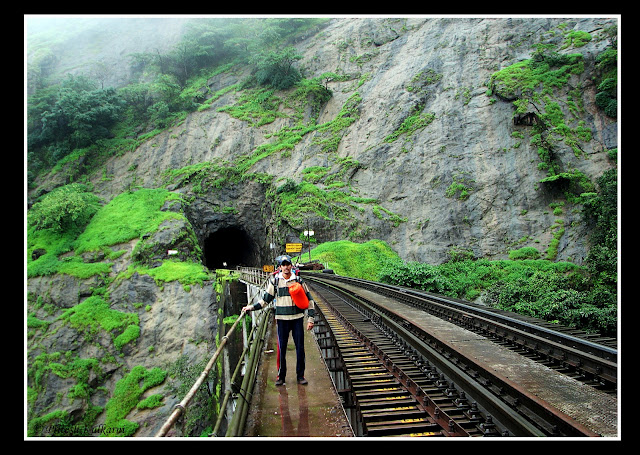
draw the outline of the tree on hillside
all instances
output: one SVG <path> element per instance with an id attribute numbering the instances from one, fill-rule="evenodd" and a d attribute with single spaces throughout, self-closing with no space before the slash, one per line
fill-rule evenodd
<path id="1" fill-rule="evenodd" d="M 280 51 L 275 51 L 261 52 L 255 55 L 252 59 L 252 63 L 255 63 L 257 70 L 255 75 L 258 82 L 262 85 L 268 85 L 278 89 L 286 89 L 291 87 L 302 78 L 298 69 L 293 66 L 294 62 L 303 58 L 293 47 L 288 47 Z"/>
<path id="2" fill-rule="evenodd" d="M 95 82 L 83 76 L 69 76 L 61 85 L 40 92 L 28 101 L 28 152 L 33 159 L 28 161 L 51 166 L 77 148 L 83 148 L 111 135 L 111 129 L 118 119 L 124 107 L 124 102 L 114 89 L 98 89 Z"/>

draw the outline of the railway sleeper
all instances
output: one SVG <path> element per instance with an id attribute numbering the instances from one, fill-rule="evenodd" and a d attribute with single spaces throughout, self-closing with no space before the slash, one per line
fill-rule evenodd
<path id="1" fill-rule="evenodd" d="M 407 392 L 403 389 L 397 386 L 395 387 L 383 387 L 372 389 L 360 389 L 357 393 L 358 400 L 366 399 L 370 397 L 377 398 L 385 398 L 399 396 L 406 396 Z"/>
<path id="2" fill-rule="evenodd" d="M 387 421 L 400 418 L 398 417 L 412 417 L 410 418 L 423 417 L 427 414 L 422 410 L 415 406 L 402 406 L 393 408 L 373 409 L 361 412 L 363 420 L 370 422 Z"/>
<path id="3" fill-rule="evenodd" d="M 386 422 L 381 422 L 374 424 L 365 424 L 365 430 L 368 437 L 379 437 L 392 435 L 395 436 L 442 436 L 442 430 L 439 425 L 426 419 L 403 419 L 399 420 Z"/>
<path id="4" fill-rule="evenodd" d="M 370 397 L 357 400 L 359 405 L 363 409 L 371 409 L 389 407 L 395 407 L 405 405 L 409 405 L 418 406 L 418 402 L 415 398 L 405 391 L 404 394 L 388 397 Z"/>
<path id="5" fill-rule="evenodd" d="M 398 382 L 392 377 L 387 377 L 374 380 L 362 381 L 351 381 L 351 386 L 354 391 L 355 392 L 373 389 L 378 388 L 394 386 L 399 386 Z"/>

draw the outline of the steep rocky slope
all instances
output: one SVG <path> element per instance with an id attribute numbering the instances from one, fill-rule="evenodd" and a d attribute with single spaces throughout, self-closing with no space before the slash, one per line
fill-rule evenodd
<path id="1" fill-rule="evenodd" d="M 617 147 L 616 122 L 595 106 L 594 58 L 608 44 L 603 30 L 613 22 L 602 19 L 366 19 L 334 20 L 319 33 L 298 44 L 306 77 L 317 77 L 328 71 L 347 76 L 345 80 L 326 83 L 333 95 L 320 109 L 317 124 L 333 123 L 349 105 L 351 124 L 337 132 L 338 147 L 325 147 L 329 133 L 318 129 L 298 137 L 294 143 L 256 161 L 247 171 L 275 176 L 275 188 L 288 179 L 300 184 L 309 168 L 324 167 L 325 176 L 315 186 L 327 190 L 327 176 L 342 172 L 340 179 L 356 197 L 375 200 L 375 204 L 355 204 L 348 217 L 329 214 L 300 213 L 316 229 L 319 242 L 349 236 L 354 239 L 380 238 L 392 244 L 402 258 L 440 264 L 452 247 L 471 250 L 476 257 L 505 257 L 514 244 L 535 246 L 543 252 L 553 237 L 552 228 L 557 218 L 548 205 L 563 202 L 564 196 L 539 183 L 547 173 L 538 169 L 538 146 L 531 144 L 532 127 L 514 124 L 513 101 L 490 94 L 490 77 L 497 71 L 532 56 L 538 43 L 553 43 L 563 54 L 580 53 L 584 59 L 584 72 L 571 76 L 565 86 L 556 88 L 554 96 L 562 101 L 569 128 L 581 122 L 592 132 L 590 140 L 581 142 L 579 155 L 568 145 L 559 141 L 555 151 L 560 171 L 578 170 L 593 181 L 612 165 L 606 151 Z M 279 107 L 283 117 L 260 127 L 235 117 L 225 108 L 238 102 L 241 92 L 229 91 L 212 103 L 211 108 L 191 115 L 184 123 L 142 145 L 134 153 L 112 159 L 105 168 L 110 181 L 97 177 L 93 181 L 103 195 L 115 195 L 132 183 L 151 187 L 164 184 L 163 171 L 200 163 L 230 163 L 260 152 L 260 145 L 278 142 L 274 135 L 296 125 L 290 109 Z M 580 262 L 586 254 L 586 234 L 568 206 L 564 211 L 565 231 L 556 257 Z M 588 31 L 594 38 L 580 49 L 564 45 L 568 30 Z M 236 217 L 235 223 L 245 231 L 254 231 L 244 224 L 262 216 L 258 207 L 266 204 L 258 193 L 251 212 Z M 238 82 L 239 74 L 224 74 L 210 81 L 212 93 Z M 567 108 L 567 93 L 578 88 L 582 97 L 576 118 Z M 412 131 L 398 132 L 404 121 L 419 113 L 426 124 Z M 464 195 L 452 193 L 455 185 L 469 189 Z M 291 223 L 290 232 L 303 229 L 302 223 Z M 267 238 L 250 236 L 263 247 Z M 207 195 L 208 204 L 216 204 L 215 196 Z M 208 221 L 194 220 L 196 224 L 206 225 Z M 277 93 L 281 102 L 288 94 Z"/>
<path id="2" fill-rule="evenodd" d="M 319 242 L 348 238 L 359 242 L 373 238 L 387 241 L 402 258 L 438 264 L 454 250 L 466 251 L 476 257 L 505 258 L 512 249 L 533 245 L 544 256 L 555 239 L 559 241 L 551 259 L 581 262 L 588 250 L 588 231 L 581 221 L 579 205 L 567 199 L 562 185 L 548 177 L 532 123 L 514 121 L 516 92 L 494 74 L 533 57 L 539 43 L 549 44 L 562 55 L 581 54 L 582 66 L 524 110 L 542 117 L 558 105 L 572 140 L 556 135 L 553 147 L 555 172 L 586 176 L 591 183 L 614 164 L 607 151 L 617 148 L 617 122 L 596 106 L 596 57 L 608 44 L 604 30 L 616 21 L 608 19 L 559 19 L 357 18 L 335 19 L 296 44 L 305 78 L 334 74 L 325 81 L 333 96 L 317 104 L 296 97 L 294 90 L 270 93 L 262 102 L 273 115 L 268 119 L 242 116 L 246 92 L 234 87 L 251 72 L 249 68 L 234 68 L 208 80 L 209 107 L 192 113 L 180 124 L 150 139 L 132 152 L 112 157 L 89 181 L 106 203 L 133 188 L 165 188 L 184 197 L 179 205 L 160 209 L 175 211 L 180 216 L 138 239 L 110 247 L 119 254 L 114 260 L 102 253 L 82 255 L 85 262 L 109 262 L 110 273 L 81 279 L 64 273 L 28 279 L 28 405 L 31 436 L 48 435 L 51 424 L 110 424 L 139 436 L 153 435 L 201 364 L 214 352 L 225 314 L 231 314 L 244 297 L 230 298 L 228 287 L 217 286 L 214 275 L 196 286 L 155 280 L 147 273 L 125 273 L 133 262 L 156 268 L 172 249 L 182 261 L 194 261 L 210 269 L 239 264 L 258 266 L 271 262 L 274 250 L 312 226 Z M 118 324 L 100 329 L 88 327 L 72 316 L 88 310 L 90 303 L 95 308 L 117 312 Z M 77 178 L 74 162 L 66 170 L 40 178 L 34 196 Z M 135 404 L 158 393 L 164 398 L 160 407 L 138 408 Z M 180 428 L 185 434 L 198 435 L 212 420 L 208 414 L 194 427 Z M 568 39 L 571 31 L 589 32 L 591 40 L 580 44 Z M 216 378 L 201 400 L 215 400 Z M 139 336 L 122 341 L 130 326 L 138 326 Z M 124 400 L 121 390 L 128 385 L 131 396 Z M 590 135 L 576 135 L 588 128 Z"/>

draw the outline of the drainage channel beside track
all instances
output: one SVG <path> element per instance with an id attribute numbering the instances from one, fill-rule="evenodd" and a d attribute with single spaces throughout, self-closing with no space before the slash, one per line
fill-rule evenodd
<path id="1" fill-rule="evenodd" d="M 447 344 L 430 338 L 428 334 L 423 333 L 409 320 L 403 320 L 378 307 L 375 303 L 341 288 L 344 284 L 316 279 L 308 275 L 304 278 L 309 282 L 316 297 L 319 315 L 316 328 L 317 341 L 356 435 L 371 437 L 379 436 L 496 437 L 522 436 L 539 437 L 593 437 L 599 434 L 540 399 L 492 372 L 483 370 L 480 364 L 471 359 L 461 357 L 459 352 L 448 349 Z"/>

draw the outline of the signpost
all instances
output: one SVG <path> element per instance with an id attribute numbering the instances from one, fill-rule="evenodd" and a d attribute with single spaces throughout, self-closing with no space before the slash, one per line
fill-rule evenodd
<path id="1" fill-rule="evenodd" d="M 287 243 L 286 246 L 286 252 L 288 253 L 292 252 L 291 253 L 301 252 L 302 248 L 302 243 Z"/>

